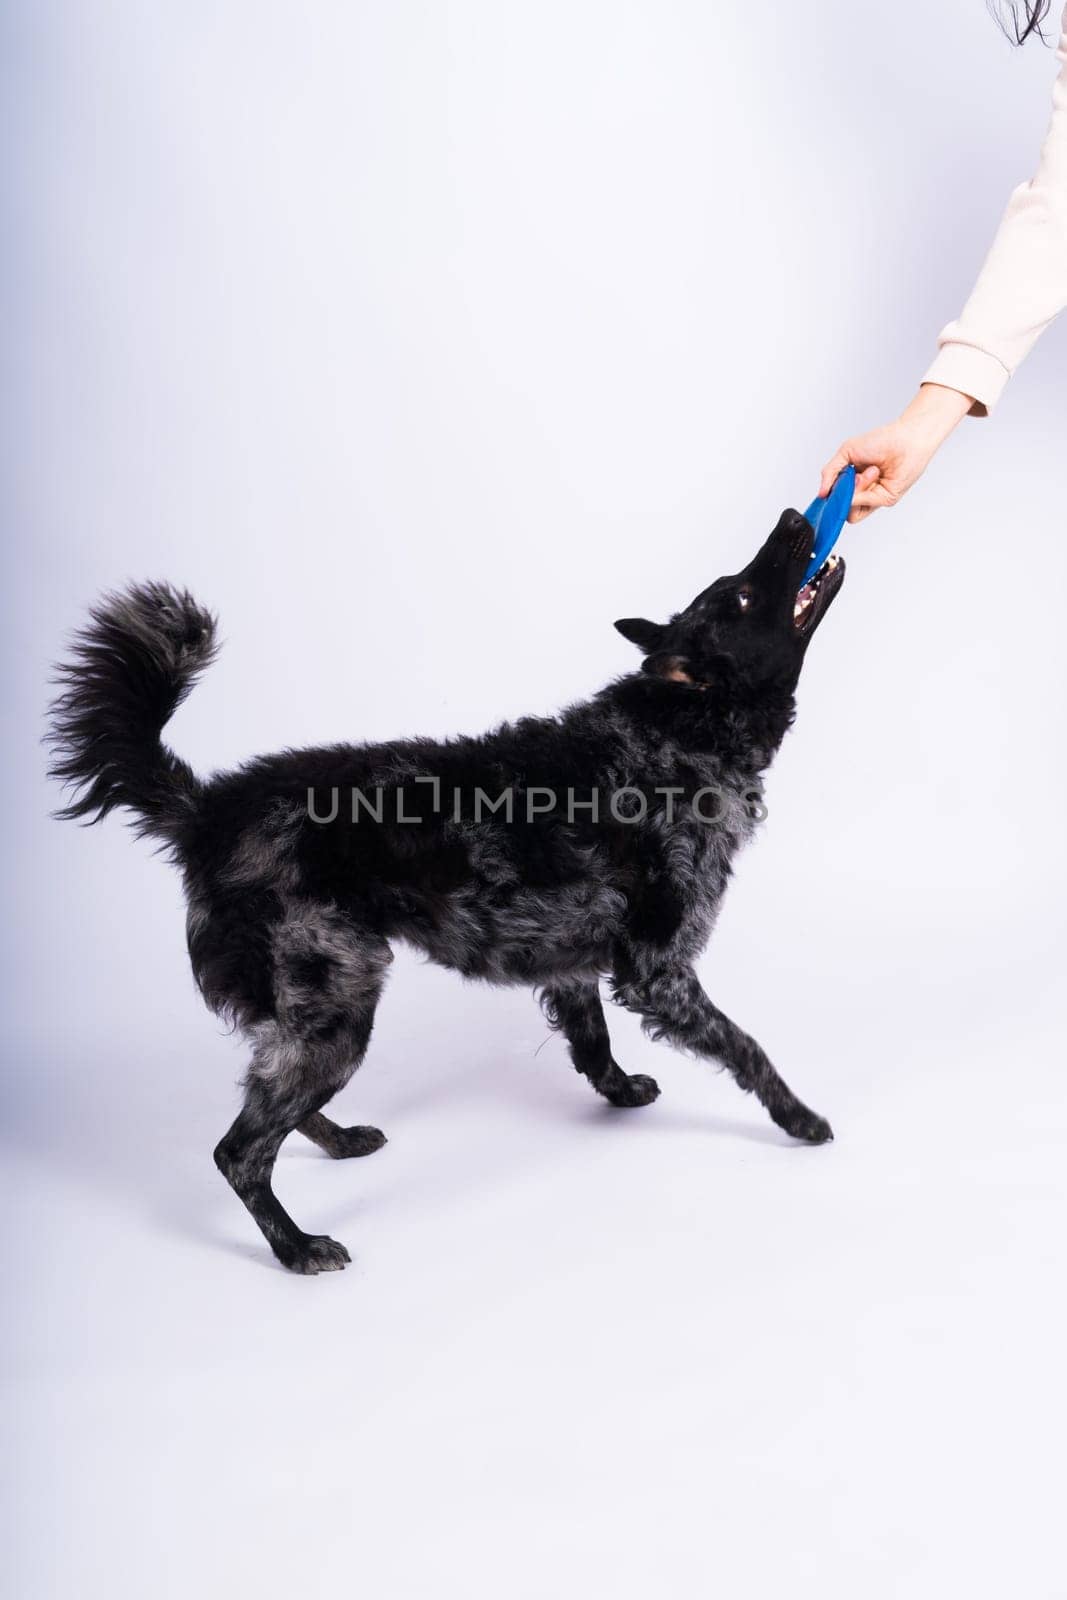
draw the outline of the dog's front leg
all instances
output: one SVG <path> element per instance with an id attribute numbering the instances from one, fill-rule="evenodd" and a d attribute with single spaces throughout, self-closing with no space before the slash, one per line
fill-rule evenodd
<path id="1" fill-rule="evenodd" d="M 663 1038 L 688 1051 L 724 1063 L 743 1090 L 754 1093 L 776 1123 L 795 1138 L 816 1145 L 833 1138 L 829 1123 L 806 1107 L 787 1086 L 759 1044 L 736 1025 L 710 1001 L 691 966 L 676 966 L 634 951 L 619 962 L 614 985 L 615 999 L 641 1017 L 644 1028 L 655 1038 Z"/>
<path id="2" fill-rule="evenodd" d="M 656 1099 L 660 1091 L 654 1079 L 645 1075 L 628 1075 L 613 1059 L 609 1034 L 597 982 L 589 979 L 548 986 L 542 994 L 542 1005 L 550 1024 L 564 1033 L 575 1066 L 612 1105 L 629 1108 L 647 1105 Z"/>

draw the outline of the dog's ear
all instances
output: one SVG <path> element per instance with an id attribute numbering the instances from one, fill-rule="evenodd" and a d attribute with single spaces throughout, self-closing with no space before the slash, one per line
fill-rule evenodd
<path id="1" fill-rule="evenodd" d="M 636 645 L 648 655 L 660 648 L 667 630 L 664 626 L 642 618 L 626 618 L 615 621 L 614 625 L 623 637 Z"/>
<path id="2" fill-rule="evenodd" d="M 691 685 L 696 681 L 691 674 L 689 658 L 670 651 L 658 651 L 646 657 L 642 664 L 642 671 L 669 681 Z"/>
<path id="3" fill-rule="evenodd" d="M 734 656 L 727 652 L 718 652 L 696 664 L 688 657 L 671 651 L 655 651 L 642 662 L 642 671 L 668 681 L 690 685 L 706 690 L 714 686 L 723 689 L 736 683 L 739 675 L 738 665 Z"/>

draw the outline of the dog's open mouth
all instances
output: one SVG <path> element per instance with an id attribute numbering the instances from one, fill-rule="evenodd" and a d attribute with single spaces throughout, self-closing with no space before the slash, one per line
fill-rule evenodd
<path id="1" fill-rule="evenodd" d="M 793 613 L 793 622 L 795 630 L 803 632 L 813 627 L 837 591 L 844 576 L 844 562 L 835 554 L 831 554 L 815 575 L 801 587 L 796 596 Z"/>

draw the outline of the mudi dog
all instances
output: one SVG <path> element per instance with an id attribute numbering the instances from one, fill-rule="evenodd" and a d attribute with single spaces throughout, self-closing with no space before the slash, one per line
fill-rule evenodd
<path id="1" fill-rule="evenodd" d="M 761 781 L 794 717 L 794 695 L 807 647 L 844 580 L 844 563 L 832 556 L 810 583 L 802 581 L 813 544 L 810 525 L 790 509 L 743 572 L 719 579 L 665 624 L 631 618 L 614 624 L 643 654 L 642 666 L 556 716 L 525 718 L 482 736 L 306 749 L 259 757 L 234 772 L 201 779 L 161 741 L 161 731 L 215 651 L 215 619 L 189 596 L 163 584 L 137 585 L 100 601 L 60 669 L 50 728 L 54 775 L 73 787 L 62 817 L 99 820 L 117 807 L 132 812 L 136 831 L 159 842 L 184 875 L 191 967 L 205 1002 L 247 1038 L 251 1056 L 240 1113 L 215 1150 L 215 1161 L 284 1266 L 307 1275 L 341 1268 L 350 1258 L 342 1243 L 300 1230 L 272 1192 L 272 1171 L 282 1140 L 297 1130 L 335 1158 L 367 1155 L 385 1142 L 374 1127 L 339 1127 L 322 1110 L 363 1060 L 396 939 L 470 978 L 536 988 L 550 1024 L 564 1034 L 575 1066 L 614 1107 L 646 1107 L 660 1092 L 652 1077 L 627 1074 L 614 1060 L 601 997 L 601 982 L 654 1036 L 726 1066 L 789 1135 L 815 1145 L 831 1139 L 831 1126 L 794 1096 L 759 1045 L 711 1003 L 693 968 L 712 931 L 736 854 L 762 816 Z"/>

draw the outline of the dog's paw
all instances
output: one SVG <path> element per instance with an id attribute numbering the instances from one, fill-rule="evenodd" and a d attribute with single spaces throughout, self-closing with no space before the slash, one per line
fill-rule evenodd
<path id="1" fill-rule="evenodd" d="M 613 1106 L 623 1108 L 640 1107 L 652 1103 L 660 1094 L 659 1086 L 652 1077 L 640 1074 L 628 1075 L 620 1072 L 612 1081 L 610 1087 L 605 1091 L 606 1097 Z"/>
<path id="2" fill-rule="evenodd" d="M 789 1119 L 786 1130 L 793 1138 L 809 1144 L 816 1145 L 832 1142 L 834 1134 L 828 1121 L 805 1107 L 801 1107 L 797 1113 Z"/>
<path id="3" fill-rule="evenodd" d="M 331 1141 L 328 1153 L 334 1159 L 365 1156 L 378 1150 L 387 1142 L 386 1137 L 379 1129 L 369 1126 L 353 1126 L 346 1128 L 338 1128 L 335 1136 Z"/>
<path id="4" fill-rule="evenodd" d="M 286 1242 L 275 1245 L 275 1253 L 284 1266 L 295 1272 L 306 1275 L 314 1275 L 322 1272 L 342 1270 L 351 1260 L 349 1253 L 343 1245 L 327 1236 L 304 1236 L 297 1242 Z"/>

